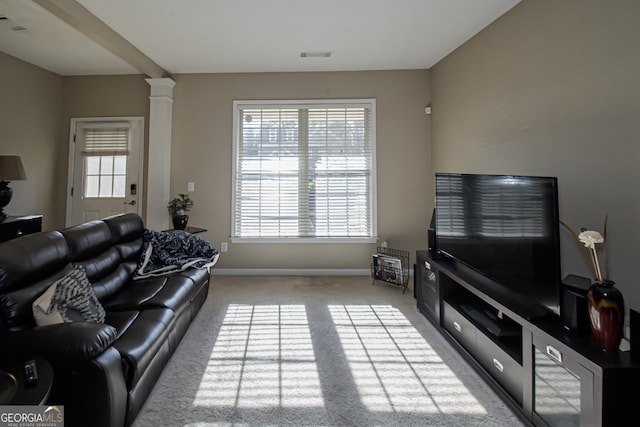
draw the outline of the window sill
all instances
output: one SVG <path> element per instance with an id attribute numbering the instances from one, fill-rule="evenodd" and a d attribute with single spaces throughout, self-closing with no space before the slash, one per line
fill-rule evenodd
<path id="1" fill-rule="evenodd" d="M 232 237 L 230 239 L 232 243 L 249 243 L 253 244 L 258 243 L 274 243 L 297 244 L 309 243 L 316 244 L 322 244 L 326 243 L 333 244 L 349 244 L 353 243 L 360 244 L 374 244 L 378 242 L 379 238 L 377 237 L 356 237 L 350 238 L 346 237 L 326 238 L 276 238 L 272 237 L 256 238 Z"/>

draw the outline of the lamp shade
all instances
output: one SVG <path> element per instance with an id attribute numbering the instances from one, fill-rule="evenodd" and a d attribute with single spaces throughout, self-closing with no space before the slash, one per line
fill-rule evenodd
<path id="1" fill-rule="evenodd" d="M 6 156 L 0 155 L 0 181 L 6 181 L 25 180 L 26 176 L 23 165 L 21 161 L 20 156 Z"/>

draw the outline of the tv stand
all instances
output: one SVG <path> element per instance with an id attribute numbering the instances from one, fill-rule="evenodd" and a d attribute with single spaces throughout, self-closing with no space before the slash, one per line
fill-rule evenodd
<path id="1" fill-rule="evenodd" d="M 520 417 L 527 425 L 544 426 L 576 425 L 585 426 L 609 426 L 628 425 L 628 421 L 640 416 L 638 384 L 640 380 L 640 363 L 632 361 L 629 352 L 604 353 L 595 346 L 590 337 L 565 331 L 559 316 L 501 289 L 486 278 L 465 267 L 443 258 L 434 257 L 427 251 L 416 251 L 415 292 L 418 308 L 438 329 Z"/>
<path id="2" fill-rule="evenodd" d="M 548 317 L 550 313 L 547 309 L 539 305 L 534 301 L 522 295 L 507 288 L 502 287 L 490 279 L 479 274 L 470 268 L 449 258 L 440 256 L 435 261 L 444 268 L 448 269 L 456 274 L 457 280 L 468 284 L 472 292 L 476 292 L 480 295 L 485 295 L 504 306 L 509 307 L 520 316 L 529 321 L 540 320 Z"/>
<path id="3" fill-rule="evenodd" d="M 481 326 L 485 333 L 489 334 L 497 339 L 509 336 L 518 336 L 519 332 L 518 325 L 504 319 L 500 314 L 496 315 L 492 310 L 474 305 L 470 304 L 463 304 L 458 307 L 461 312 L 475 324 Z"/>

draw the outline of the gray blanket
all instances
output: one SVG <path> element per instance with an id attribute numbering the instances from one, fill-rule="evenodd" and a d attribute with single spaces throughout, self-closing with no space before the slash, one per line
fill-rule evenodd
<path id="1" fill-rule="evenodd" d="M 191 268 L 209 268 L 216 263 L 219 255 L 218 250 L 214 248 L 205 240 L 195 235 L 179 230 L 167 232 L 160 232 L 144 229 L 142 254 L 134 275 L 134 280 L 138 280 L 143 278 L 162 275 Z"/>

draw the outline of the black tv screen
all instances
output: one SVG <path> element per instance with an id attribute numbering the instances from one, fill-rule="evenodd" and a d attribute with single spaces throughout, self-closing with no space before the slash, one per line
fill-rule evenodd
<path id="1" fill-rule="evenodd" d="M 559 223 L 557 178 L 551 177 L 436 173 L 436 245 L 438 252 L 463 263 L 500 285 L 527 297 L 534 302 L 558 314 L 561 276 L 560 267 Z"/>

